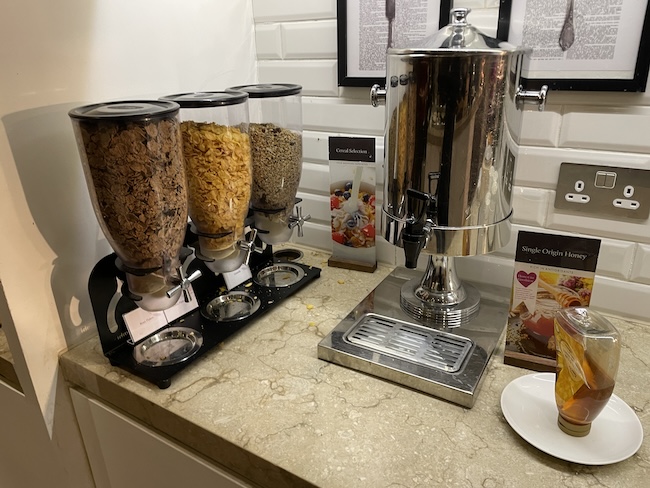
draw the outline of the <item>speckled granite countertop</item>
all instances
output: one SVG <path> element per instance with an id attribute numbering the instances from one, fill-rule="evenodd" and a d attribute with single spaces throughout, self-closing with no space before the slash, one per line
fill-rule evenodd
<path id="1" fill-rule="evenodd" d="M 537 450 L 517 435 L 507 423 L 500 409 L 500 394 L 509 381 L 532 372 L 503 364 L 503 344 L 495 351 L 473 409 L 468 409 L 317 359 L 317 343 L 391 271 L 383 266 L 371 274 L 328 267 L 326 253 L 305 250 L 304 263 L 322 268 L 321 277 L 173 378 L 171 386 L 165 391 L 108 364 L 97 336 L 63 354 L 60 361 L 67 382 L 94 395 L 261 486 L 283 487 L 312 486 L 333 488 L 366 487 L 374 488 L 439 486 L 504 487 L 544 486 L 589 487 L 646 487 L 650 470 L 650 448 L 646 440 L 636 455 L 622 462 L 606 466 L 583 466 L 562 461 Z M 616 393 L 637 412 L 646 433 L 650 432 L 649 403 L 650 326 L 613 319 L 625 339 Z"/>

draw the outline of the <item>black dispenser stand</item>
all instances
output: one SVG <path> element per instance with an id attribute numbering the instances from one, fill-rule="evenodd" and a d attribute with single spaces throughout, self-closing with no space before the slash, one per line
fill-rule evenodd
<path id="1" fill-rule="evenodd" d="M 125 273 L 116 266 L 117 255 L 111 254 L 100 260 L 92 271 L 89 280 L 89 293 L 104 354 L 113 366 L 119 367 L 164 389 L 170 386 L 172 376 L 180 371 L 227 338 L 244 328 L 320 275 L 321 270 L 295 261 L 291 263 L 303 269 L 305 275 L 293 285 L 278 287 L 264 286 L 251 279 L 229 291 L 245 291 L 254 295 L 260 300 L 260 306 L 254 313 L 240 320 L 217 322 L 204 312 L 208 303 L 219 296 L 228 293 L 223 277 L 210 271 L 201 260 L 192 257 L 187 270 L 188 276 L 198 269 L 203 274 L 191 283 L 199 306 L 191 312 L 174 320 L 154 333 L 159 333 L 168 328 L 179 326 L 196 330 L 202 335 L 203 341 L 197 352 L 183 361 L 175 364 L 158 366 L 152 366 L 137 362 L 134 355 L 136 347 L 146 339 L 134 344 L 131 340 L 123 315 L 137 308 L 136 302 L 129 297 L 125 288 L 124 293 L 118 283 L 126 283 Z M 280 262 L 273 255 L 272 247 L 267 245 L 262 253 L 251 253 L 249 265 L 254 278 L 261 270 Z M 197 238 L 188 232 L 186 243 Z"/>

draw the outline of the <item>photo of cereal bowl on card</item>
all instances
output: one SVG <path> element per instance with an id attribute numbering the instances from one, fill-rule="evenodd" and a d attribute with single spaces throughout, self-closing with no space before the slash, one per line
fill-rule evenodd
<path id="1" fill-rule="evenodd" d="M 330 184 L 331 233 L 333 243 L 353 248 L 372 248 L 375 244 L 375 187 L 365 182 L 354 181 L 354 180 L 340 181 Z"/>

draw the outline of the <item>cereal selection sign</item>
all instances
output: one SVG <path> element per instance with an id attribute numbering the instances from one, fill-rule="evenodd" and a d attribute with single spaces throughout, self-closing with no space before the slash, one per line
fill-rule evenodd
<path id="1" fill-rule="evenodd" d="M 554 315 L 557 310 L 575 306 L 589 307 L 600 245 L 600 240 L 580 237 L 547 234 L 521 231 L 518 236 L 510 309 L 508 319 L 506 343 L 504 358 L 504 363 L 541 371 L 555 371 L 556 345 L 554 334 Z"/>
<path id="2" fill-rule="evenodd" d="M 329 137 L 330 179 L 330 202 L 331 224 L 332 255 L 327 264 L 332 266 L 371 272 L 376 269 L 375 228 L 376 222 L 375 217 L 376 161 L 375 138 Z"/>

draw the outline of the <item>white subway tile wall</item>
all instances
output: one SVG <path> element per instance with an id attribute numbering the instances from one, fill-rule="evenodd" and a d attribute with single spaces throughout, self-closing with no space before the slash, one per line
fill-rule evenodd
<path id="1" fill-rule="evenodd" d="M 337 96 L 338 90 L 336 72 L 336 61 L 331 59 L 323 59 L 321 60 L 280 60 L 276 61 L 272 60 L 258 62 L 258 73 L 261 81 L 270 82 L 281 82 L 286 79 L 305 87 L 304 93 L 310 95 L 329 97 Z"/>
<path id="2" fill-rule="evenodd" d="M 650 221 L 635 222 L 609 218 L 599 218 L 574 212 L 559 211 L 554 208 L 555 190 L 561 162 L 566 162 L 650 169 L 650 94 L 567 92 L 550 92 L 544 113 L 531 109 L 524 112 L 522 129 L 514 135 L 513 151 L 517 158 L 513 194 L 513 232 L 509 243 L 494 254 L 456 259 L 459 274 L 465 279 L 511 287 L 513 264 L 517 235 L 520 230 L 585 236 L 602 239 L 592 305 L 602 311 L 635 319 L 649 320 L 650 314 Z M 337 87 L 336 20 L 336 0 L 253 0 L 260 82 L 291 82 L 303 85 L 304 164 L 299 197 L 303 199 L 303 213 L 313 215 L 304 228 L 304 238 L 293 237 L 298 243 L 330 250 L 329 201 L 328 138 L 334 135 L 372 137 L 377 138 L 378 156 L 383 155 L 384 110 L 370 106 L 368 88 Z M 495 36 L 499 0 L 456 0 L 455 5 L 471 7 L 470 21 L 488 35 Z M 404 264 L 401 250 L 378 238 L 378 260 L 391 264 Z M 419 262 L 423 267 L 427 256 L 422 256 Z"/>
<path id="3" fill-rule="evenodd" d="M 650 284 L 650 246 L 648 245 L 637 244 L 637 251 L 634 257 L 634 261 L 632 265 L 631 280 L 634 281 L 646 284 Z"/>
<path id="4" fill-rule="evenodd" d="M 544 227 L 546 219 L 546 211 L 550 198 L 554 196 L 554 192 L 535 188 L 525 187 L 513 187 L 513 215 L 512 222 L 523 225 L 530 225 L 540 227 Z"/>
<path id="5" fill-rule="evenodd" d="M 336 58 L 337 54 L 336 19 L 319 21 L 286 23 L 282 28 L 283 50 L 285 59 L 318 59 L 325 58 L 331 59 Z"/>
<path id="6" fill-rule="evenodd" d="M 256 24 L 255 33 L 256 49 L 258 61 L 267 60 L 278 60 L 283 58 L 281 28 L 283 27 L 278 23 L 271 23 L 269 24 Z"/>
<path id="7" fill-rule="evenodd" d="M 464 0 L 463 5 L 463 7 L 467 7 L 472 9 L 473 13 L 475 9 L 480 9 L 485 8 L 486 4 L 485 0 Z"/>
<path id="8" fill-rule="evenodd" d="M 548 147 L 557 147 L 562 123 L 562 115 L 557 108 L 549 104 L 543 112 L 536 110 L 526 110 L 523 115 L 523 119 L 521 129 L 521 133 L 516 142 L 521 145 L 526 145 Z"/>
<path id="9" fill-rule="evenodd" d="M 470 17 L 472 25 L 487 35 L 492 37 L 496 37 L 496 22 L 494 22 L 494 13 L 492 9 L 482 8 L 475 7 L 477 8 L 471 8 Z M 482 2 L 470 2 L 473 3 L 484 3 Z"/>
<path id="10" fill-rule="evenodd" d="M 336 0 L 252 0 L 255 22 L 260 23 L 278 21 L 286 22 L 302 20 L 307 21 L 318 19 L 336 19 Z"/>
<path id="11" fill-rule="evenodd" d="M 610 151 L 623 151 L 650 154 L 650 107 L 583 107 L 569 106 L 565 107 L 559 141 L 559 147 L 595 149 Z"/>
<path id="12" fill-rule="evenodd" d="M 382 137 L 384 128 L 384 108 L 375 108 L 370 105 L 369 98 L 365 101 L 349 100 L 339 98 L 311 97 L 303 97 L 303 124 L 305 129 L 319 131 Z M 304 87 L 304 92 L 309 94 L 312 90 L 308 87 Z M 260 76 L 261 81 L 271 81 L 265 79 Z M 323 157 L 327 160 L 328 156 L 326 152 Z"/>
<path id="13" fill-rule="evenodd" d="M 562 162 L 566 162 L 612 166 L 641 169 L 650 169 L 650 154 L 596 151 L 567 148 L 558 149 L 538 146 L 520 146 L 517 150 L 517 165 L 515 171 L 515 185 L 536 187 L 550 189 L 555 189 L 559 175 L 560 166 Z"/>

